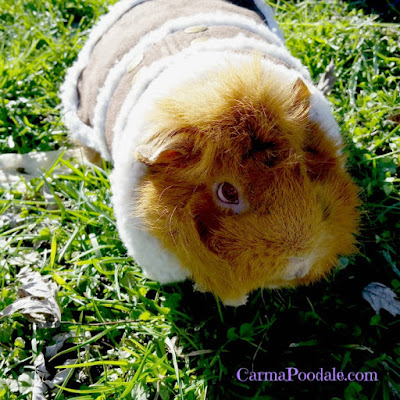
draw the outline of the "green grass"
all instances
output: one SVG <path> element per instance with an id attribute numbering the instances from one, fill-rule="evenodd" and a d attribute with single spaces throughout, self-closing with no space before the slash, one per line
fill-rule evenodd
<path id="1" fill-rule="evenodd" d="M 315 82 L 333 58 L 338 79 L 329 97 L 347 143 L 350 169 L 361 189 L 363 214 L 358 255 L 351 259 L 341 259 L 342 266 L 327 280 L 311 287 L 290 290 L 255 292 L 245 307 L 225 309 L 212 295 L 193 292 L 191 283 L 162 286 L 143 277 L 140 270 L 127 255 L 117 233 L 110 203 L 108 170 L 80 167 L 64 161 L 58 161 L 71 169 L 71 175 L 56 175 L 52 171 L 28 184 L 25 193 L 0 190 L 0 310 L 15 301 L 18 285 L 16 275 L 22 266 L 31 265 L 44 276 L 52 276 L 59 286 L 58 301 L 62 309 L 62 325 L 53 329 L 39 329 L 20 315 L 0 320 L 0 399 L 29 399 L 34 359 L 60 333 L 72 333 L 57 357 L 45 363 L 52 377 L 66 359 L 76 360 L 68 379 L 46 396 L 56 399 L 145 399 L 233 399 L 390 399 L 400 395 L 400 320 L 383 310 L 378 317 L 361 295 L 363 288 L 372 281 L 382 282 L 400 294 L 400 131 L 390 117 L 400 112 L 400 26 L 376 15 L 365 14 L 359 7 L 363 3 L 308 1 L 291 2 L 279 1 L 277 19 L 286 35 L 288 48 L 308 66 Z M 0 151 L 25 153 L 34 150 L 52 150 L 69 144 L 61 122 L 58 91 L 66 69 L 72 63 L 85 40 L 88 30 L 111 2 L 101 0 L 0 0 Z M 348 372 L 376 371 L 380 382 L 282 382 L 239 382 L 235 377 L 238 367 L 278 372 L 292 366 L 304 371 L 335 368 Z M 49 208 L 44 200 L 43 187 L 55 195 L 56 205 Z"/>

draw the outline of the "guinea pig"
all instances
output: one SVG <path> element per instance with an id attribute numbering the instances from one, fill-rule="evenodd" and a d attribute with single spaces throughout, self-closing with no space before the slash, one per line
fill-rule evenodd
<path id="1" fill-rule="evenodd" d="M 102 157 L 113 162 L 111 177 L 114 210 L 120 235 L 129 253 L 142 268 L 145 275 L 165 283 L 191 278 L 199 290 L 213 292 L 227 305 L 237 306 L 245 303 L 249 292 L 259 288 L 292 287 L 311 283 L 328 274 L 337 263 L 339 256 L 354 253 L 358 219 L 358 190 L 345 167 L 346 162 L 339 130 L 326 99 L 312 83 L 308 71 L 285 49 L 282 35 L 274 22 L 270 8 L 257 0 L 251 11 L 228 1 L 212 0 L 193 2 L 186 0 L 124 0 L 100 21 L 68 74 L 62 90 L 64 118 L 72 133 L 96 157 Z"/>

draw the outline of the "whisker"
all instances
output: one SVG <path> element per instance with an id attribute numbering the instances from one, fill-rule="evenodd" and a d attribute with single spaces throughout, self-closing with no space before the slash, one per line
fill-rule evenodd
<path id="1" fill-rule="evenodd" d="M 166 187 L 161 193 L 158 199 L 158 204 L 157 204 L 158 206 L 161 200 L 161 198 L 165 192 L 169 189 L 173 187 L 173 185 L 169 185 L 171 186 Z"/>
<path id="2" fill-rule="evenodd" d="M 177 244 L 175 240 L 173 231 L 172 230 L 172 219 L 174 214 L 178 207 L 181 202 L 179 202 L 175 207 L 172 212 L 169 219 L 169 231 L 173 241 L 175 245 L 176 247 L 177 245 Z"/>

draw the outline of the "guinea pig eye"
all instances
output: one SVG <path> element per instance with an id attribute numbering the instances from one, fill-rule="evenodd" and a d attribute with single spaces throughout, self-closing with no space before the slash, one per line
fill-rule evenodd
<path id="1" fill-rule="evenodd" d="M 239 195 L 237 189 L 232 185 L 229 183 L 226 182 L 219 184 L 217 190 L 217 197 L 221 202 L 229 204 L 238 204 L 239 202 Z"/>
<path id="2" fill-rule="evenodd" d="M 234 211 L 235 214 L 238 214 L 246 208 L 243 200 L 238 189 L 237 189 L 231 184 L 227 182 L 223 182 L 214 185 L 214 191 L 217 203 L 224 208 L 228 208 Z"/>

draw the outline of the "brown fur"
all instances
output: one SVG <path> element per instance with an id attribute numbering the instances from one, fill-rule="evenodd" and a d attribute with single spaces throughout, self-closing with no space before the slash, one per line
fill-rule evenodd
<path id="1" fill-rule="evenodd" d="M 267 75 L 262 69 L 260 61 L 256 59 L 252 63 L 241 65 L 181 87 L 172 96 L 161 101 L 151 118 L 157 134 L 137 150 L 139 160 L 149 165 L 149 170 L 141 184 L 138 208 L 134 211 L 145 221 L 150 232 L 162 241 L 164 246 L 175 253 L 201 288 L 215 293 L 223 300 L 236 299 L 259 287 L 295 286 L 315 281 L 328 273 L 337 262 L 339 255 L 353 253 L 358 219 L 358 189 L 342 166 L 345 161 L 343 156 L 337 156 L 337 146 L 318 126 L 307 119 L 310 93 L 300 78 L 295 85 L 283 82 L 271 73 Z M 246 203 L 246 209 L 237 215 L 216 203 L 213 185 L 220 182 L 230 182 L 241 192 Z M 287 280 L 284 275 L 290 257 L 312 257 L 315 263 L 306 277 Z"/>

